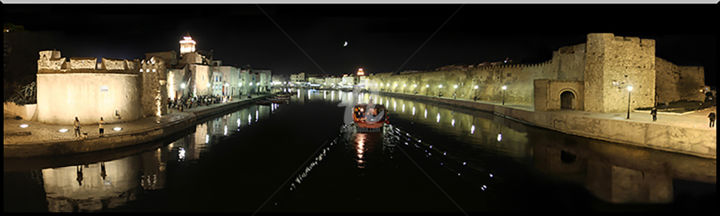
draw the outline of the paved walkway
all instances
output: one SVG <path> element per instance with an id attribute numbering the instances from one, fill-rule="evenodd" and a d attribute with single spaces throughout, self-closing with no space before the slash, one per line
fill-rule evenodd
<path id="1" fill-rule="evenodd" d="M 630 119 L 626 119 L 627 115 L 627 112 L 615 113 L 599 113 L 582 111 L 560 110 L 547 112 L 560 112 L 569 114 L 580 115 L 596 118 L 601 118 L 637 122 L 649 123 L 675 126 L 680 127 L 703 129 L 715 131 L 717 127 L 709 127 L 709 122 L 708 115 L 711 111 L 717 113 L 716 107 L 711 107 L 702 110 L 683 113 L 663 112 L 658 112 L 657 117 L 657 121 L 653 122 L 649 111 L 631 111 L 630 115 Z M 503 106 L 501 103 L 482 101 L 476 101 L 465 99 L 454 99 L 450 97 L 441 97 L 442 99 L 463 101 L 500 106 L 529 111 L 534 111 L 534 107 L 527 105 L 521 105 L 506 103 Z M 430 96 L 420 95 L 409 95 L 412 96 L 419 96 L 428 97 Z M 429 97 L 431 98 L 437 98 L 439 97 Z"/>
<path id="2" fill-rule="evenodd" d="M 17 145 L 39 143 L 50 143 L 77 140 L 81 139 L 75 137 L 72 122 L 69 120 L 67 125 L 61 125 L 47 124 L 34 121 L 9 119 L 4 119 L 4 145 Z M 104 124 L 105 136 L 124 134 L 131 134 L 138 131 L 142 131 L 154 127 L 161 126 L 169 122 L 173 122 L 194 116 L 192 113 L 201 111 L 247 100 L 252 100 L 245 97 L 241 99 L 234 99 L 230 102 L 197 107 L 187 109 L 182 112 L 174 109 L 169 109 L 167 114 L 160 117 L 148 117 L 128 122 L 108 124 Z M 85 125 L 81 121 L 81 132 L 88 133 L 87 139 L 96 139 L 100 138 L 97 122 Z M 28 124 L 27 128 L 21 128 L 20 124 Z M 121 129 L 118 132 L 113 129 L 117 127 Z M 61 129 L 67 129 L 67 132 L 60 132 Z M 253 99 L 258 97 L 262 95 L 253 95 Z M 23 135 L 23 133 L 27 134 L 26 131 L 31 133 L 28 135 Z"/>

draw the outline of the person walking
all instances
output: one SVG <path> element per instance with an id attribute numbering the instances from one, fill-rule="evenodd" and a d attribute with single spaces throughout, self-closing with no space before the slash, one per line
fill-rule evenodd
<path id="1" fill-rule="evenodd" d="M 77 137 L 81 137 L 80 128 L 79 120 L 77 116 L 76 115 L 74 122 L 74 126 L 75 136 Z"/>
<path id="2" fill-rule="evenodd" d="M 655 107 L 653 107 L 650 113 L 651 113 L 653 121 L 656 121 L 657 119 L 657 108 Z"/>
<path id="3" fill-rule="evenodd" d="M 103 137 L 104 133 L 104 122 L 103 117 L 100 117 L 100 120 L 98 124 L 99 130 L 99 136 L 102 137 Z"/>
<path id="4" fill-rule="evenodd" d="M 709 121 L 709 127 L 714 127 L 715 117 L 716 119 L 716 114 L 713 112 L 712 112 L 708 115 Z"/>

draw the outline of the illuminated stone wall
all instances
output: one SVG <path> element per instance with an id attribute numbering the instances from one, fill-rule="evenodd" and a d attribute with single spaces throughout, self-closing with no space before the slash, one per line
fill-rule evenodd
<path id="1" fill-rule="evenodd" d="M 534 104 L 535 110 L 539 111 L 556 110 L 561 110 L 561 94 L 567 91 L 572 93 L 574 97 L 572 103 L 572 110 L 584 110 L 584 102 L 583 91 L 584 86 L 582 81 L 565 81 L 541 79 L 541 80 L 534 80 L 534 88 L 535 86 L 534 95 L 535 99 Z"/>
<path id="2" fill-rule="evenodd" d="M 654 105 L 655 97 L 655 40 L 643 39 L 635 37 L 629 37 L 615 36 L 610 33 L 594 33 L 587 36 L 587 45 L 585 73 L 585 99 L 585 110 L 597 112 L 621 112 L 627 110 L 628 102 L 628 91 L 625 86 L 632 85 L 633 89 L 630 103 L 631 109 L 642 107 L 650 107 Z"/>
<path id="3" fill-rule="evenodd" d="M 160 116 L 167 113 L 167 106 L 168 90 L 166 86 L 167 78 L 165 77 L 168 74 L 165 61 L 160 58 L 152 57 L 143 61 L 142 62 L 140 68 L 143 72 L 140 72 L 141 81 L 140 85 L 141 91 L 142 117 L 154 116 Z"/>
<path id="4" fill-rule="evenodd" d="M 680 95 L 678 89 L 678 83 L 680 75 L 680 72 L 677 66 L 665 60 L 660 58 L 656 58 L 656 86 L 657 102 L 662 103 L 676 101 L 680 100 Z"/>
<path id="5" fill-rule="evenodd" d="M 679 66 L 680 74 L 678 86 L 678 90 L 680 95 L 680 99 L 699 101 L 703 101 L 705 97 L 700 91 L 704 86 L 704 68 L 696 66 Z"/>
<path id="6" fill-rule="evenodd" d="M 398 74 L 384 73 L 376 73 L 369 76 L 366 88 L 372 91 L 378 91 L 471 100 L 477 96 L 477 100 L 500 103 L 503 99 L 502 85 L 507 85 L 504 98 L 506 104 L 532 106 L 543 104 L 542 109 L 554 109 L 556 98 L 539 98 L 535 94 L 534 80 L 541 79 L 582 82 L 582 87 L 572 87 L 576 97 L 584 98 L 577 107 L 584 110 L 596 112 L 620 112 L 628 110 L 628 85 L 632 85 L 631 108 L 650 107 L 654 105 L 656 94 L 659 101 L 694 100 L 702 100 L 704 97 L 699 90 L 704 86 L 704 71 L 703 67 L 677 66 L 660 59 L 656 70 L 655 44 L 655 40 L 617 36 L 611 33 L 588 33 L 586 43 L 562 47 L 555 51 L 551 60 L 538 64 L 523 65 L 494 63 L 464 66 L 446 66 L 433 71 L 424 71 L 402 72 Z M 545 92 L 544 97 L 556 96 Z M 557 81 L 556 85 L 564 86 Z M 536 103 L 537 99 L 543 100 Z"/>
<path id="7" fill-rule="evenodd" d="M 46 123 L 69 125 L 73 123 L 74 117 L 78 117 L 81 124 L 96 124 L 102 116 L 107 123 L 136 120 L 141 117 L 140 92 L 138 74 L 112 73 L 38 73 L 37 78 L 37 89 L 38 121 Z M 114 118 L 116 110 L 122 119 Z"/>
<path id="8" fill-rule="evenodd" d="M 700 91 L 704 86 L 704 68 L 696 66 L 679 66 L 660 58 L 656 58 L 656 90 L 658 103 L 672 102 L 681 100 L 696 101 L 704 101 L 704 93 Z"/>
<path id="9" fill-rule="evenodd" d="M 189 68 L 193 75 L 191 82 L 192 86 L 191 94 L 193 93 L 197 95 L 197 96 L 210 95 L 212 94 L 212 87 L 210 82 L 211 80 L 211 69 L 209 65 L 204 65 L 190 64 Z"/>
<path id="10" fill-rule="evenodd" d="M 368 76 L 368 86 L 370 90 L 422 95 L 435 96 L 472 100 L 476 95 L 481 101 L 502 102 L 503 98 L 502 86 L 506 84 L 505 100 L 506 104 L 533 106 L 533 79 L 555 79 L 557 75 L 557 65 L 551 61 L 539 64 L 525 65 L 509 65 L 482 67 L 468 67 L 451 70 L 446 70 L 427 72 L 419 72 L 394 75 L 387 73 L 381 73 Z M 477 84 L 478 88 L 474 89 Z"/>
<path id="11" fill-rule="evenodd" d="M 116 70 L 127 70 L 128 66 L 128 60 L 120 59 L 114 59 L 102 58 L 102 69 L 109 70 L 109 71 Z"/>
<path id="12" fill-rule="evenodd" d="M 96 69 L 97 58 L 85 57 L 71 57 L 69 62 L 70 62 L 68 70 L 69 69 L 87 69 L 91 70 Z"/>
<path id="13" fill-rule="evenodd" d="M 39 51 L 39 58 L 37 62 L 38 64 L 38 70 L 58 70 L 62 69 L 63 64 L 66 62 L 66 58 L 62 57 L 61 56 L 61 52 L 56 50 L 47 50 L 43 51 Z"/>

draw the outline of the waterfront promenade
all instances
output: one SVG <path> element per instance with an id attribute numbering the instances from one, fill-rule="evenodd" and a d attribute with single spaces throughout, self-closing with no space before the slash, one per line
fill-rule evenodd
<path id="1" fill-rule="evenodd" d="M 252 98 L 233 99 L 232 101 L 187 109 L 182 112 L 170 108 L 169 113 L 160 117 L 148 117 L 128 122 L 104 124 L 104 136 L 100 138 L 97 122 L 81 122 L 81 133 L 87 133 L 87 138 L 79 138 L 75 137 L 71 119 L 66 125 L 46 124 L 34 121 L 10 119 L 4 119 L 4 157 L 8 158 L 67 155 L 107 150 L 130 146 L 152 141 L 183 130 L 195 124 L 198 120 L 241 106 L 251 104 L 256 100 L 266 97 L 270 95 L 253 95 Z M 28 124 L 27 128 L 20 128 L 21 124 Z M 68 129 L 61 133 L 60 129 Z"/>
<path id="2" fill-rule="evenodd" d="M 529 125 L 540 127 L 574 135 L 607 141 L 666 151 L 686 154 L 706 158 L 716 159 L 716 127 L 709 127 L 709 120 L 707 116 L 711 112 L 717 112 L 715 107 L 691 112 L 681 113 L 658 112 L 657 121 L 653 121 L 649 111 L 630 111 L 630 119 L 626 119 L 627 113 L 600 113 L 572 110 L 537 111 L 531 106 L 524 106 L 507 103 L 503 104 L 493 102 L 477 101 L 420 95 L 415 95 L 396 93 L 381 92 L 382 95 L 425 101 L 456 107 L 462 107 L 482 111 L 491 112 L 496 115 L 519 121 Z"/>

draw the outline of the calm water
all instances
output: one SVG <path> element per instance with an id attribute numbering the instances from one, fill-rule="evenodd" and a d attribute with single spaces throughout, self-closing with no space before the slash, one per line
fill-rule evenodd
<path id="1" fill-rule="evenodd" d="M 716 161 L 588 139 L 524 125 L 485 113 L 390 97 L 335 91 L 315 91 L 299 90 L 290 103 L 267 106 L 252 105 L 209 120 L 163 141 L 107 152 L 48 159 L 4 160 L 4 208 L 6 212 L 30 211 L 35 212 L 96 211 L 135 212 L 139 211 L 266 212 L 426 212 L 468 214 L 486 211 L 716 211 Z M 370 100 L 383 104 L 390 110 L 390 124 L 380 132 L 360 133 L 344 124 L 349 121 L 349 105 Z"/>

